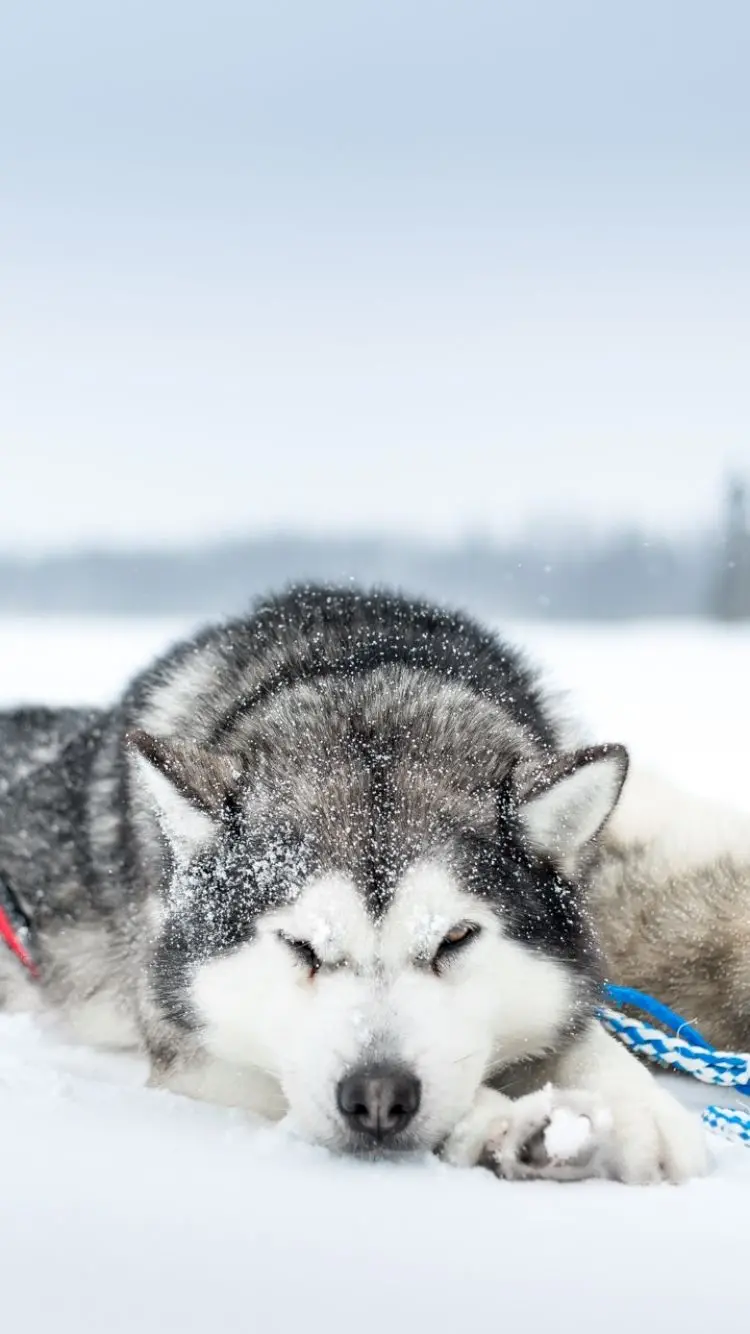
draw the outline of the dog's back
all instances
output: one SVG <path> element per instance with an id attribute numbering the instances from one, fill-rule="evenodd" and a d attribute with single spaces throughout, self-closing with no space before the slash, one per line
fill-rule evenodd
<path id="1" fill-rule="evenodd" d="M 54 710 L 40 707 L 19 709 L 0 714 L 0 797 L 42 767 L 56 762 L 66 745 L 86 724 L 89 715 L 84 710 L 70 709 Z"/>
<path id="2" fill-rule="evenodd" d="M 641 988 L 675 1009 L 719 1046 L 741 1050 L 750 1049 L 750 818 L 745 814 L 697 797 L 651 773 L 634 768 L 603 839 L 599 867 L 590 887 L 593 911 L 610 978 L 617 983 Z"/>

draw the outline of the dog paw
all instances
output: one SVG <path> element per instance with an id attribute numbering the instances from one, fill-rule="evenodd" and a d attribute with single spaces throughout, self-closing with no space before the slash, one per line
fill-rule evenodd
<path id="1" fill-rule="evenodd" d="M 556 1078 L 567 1087 L 591 1089 L 612 1111 L 612 1124 L 605 1156 L 606 1174 L 613 1179 L 632 1184 L 650 1184 L 664 1181 L 679 1183 L 706 1173 L 709 1163 L 706 1133 L 698 1117 L 684 1108 L 630 1052 L 596 1024 L 581 1041 L 567 1053 L 558 1067 Z"/>
<path id="2" fill-rule="evenodd" d="M 603 1174 L 612 1120 L 610 1113 L 594 1095 L 581 1091 L 564 1091 L 549 1086 L 518 1100 L 513 1106 L 511 1115 L 491 1126 L 478 1163 L 505 1180 L 542 1179 L 564 1181 L 578 1180 Z"/>
<path id="3" fill-rule="evenodd" d="M 613 1120 L 609 1146 L 606 1155 L 607 1176 L 631 1184 L 682 1183 L 692 1178 L 705 1175 L 710 1167 L 706 1133 L 699 1118 L 685 1109 L 672 1095 L 653 1083 L 646 1096 L 612 1099 Z"/>
<path id="4" fill-rule="evenodd" d="M 443 1149 L 443 1157 L 452 1163 L 476 1164 L 489 1168 L 499 1177 L 509 1180 L 539 1179 L 569 1181 L 604 1175 L 612 1123 L 611 1114 L 595 1095 L 584 1091 L 560 1089 L 549 1086 L 515 1101 L 485 1088 L 473 1109 L 456 1128 Z"/>

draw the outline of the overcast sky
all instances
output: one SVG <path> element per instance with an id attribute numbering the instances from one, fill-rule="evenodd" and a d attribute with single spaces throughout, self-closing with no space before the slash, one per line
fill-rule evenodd
<path id="1" fill-rule="evenodd" d="M 10 0 L 0 14 L 0 546 L 46 547 L 94 540 L 162 542 L 280 527 L 327 531 L 508 532 L 540 519 L 581 517 L 596 526 L 629 518 L 675 530 L 713 517 L 725 468 L 750 468 L 750 10 L 746 1 L 632 0 L 626 5 L 547 0 L 395 0 L 237 0 L 127 0 Z"/>

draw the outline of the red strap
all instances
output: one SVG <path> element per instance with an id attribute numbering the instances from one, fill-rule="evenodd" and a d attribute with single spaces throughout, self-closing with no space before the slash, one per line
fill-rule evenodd
<path id="1" fill-rule="evenodd" d="M 0 907 L 0 939 L 4 940 L 10 949 L 33 977 L 38 978 L 38 971 L 33 961 L 12 927 L 7 915 L 4 910 Z"/>

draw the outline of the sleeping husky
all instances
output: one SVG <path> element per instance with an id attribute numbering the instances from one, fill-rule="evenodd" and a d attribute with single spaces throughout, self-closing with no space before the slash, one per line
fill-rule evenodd
<path id="1" fill-rule="evenodd" d="M 626 778 L 627 752 L 615 743 L 565 750 L 551 708 L 521 657 L 465 617 L 386 594 L 298 587 L 247 617 L 212 629 L 180 645 L 142 675 L 110 712 L 25 710 L 0 716 L 0 890 L 9 948 L 0 947 L 0 1000 L 7 1008 L 52 1007 L 87 1041 L 145 1049 L 152 1084 L 292 1122 L 310 1139 L 342 1152 L 436 1151 L 451 1163 L 487 1165 L 503 1178 L 608 1176 L 628 1182 L 680 1181 L 705 1170 L 701 1127 L 594 1019 L 603 969 L 586 896 L 627 919 L 629 884 L 643 873 L 643 848 L 602 836 Z M 625 950 L 648 951 L 632 931 Z"/>

